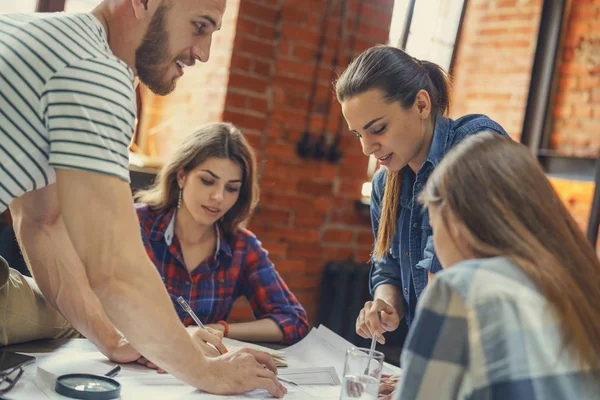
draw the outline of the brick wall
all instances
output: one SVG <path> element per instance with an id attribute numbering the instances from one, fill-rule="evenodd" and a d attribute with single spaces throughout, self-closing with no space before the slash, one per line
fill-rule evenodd
<path id="1" fill-rule="evenodd" d="M 519 140 L 522 128 L 541 12 L 542 0 L 468 0 L 454 68 L 451 115 L 455 117 L 470 113 L 483 113 L 500 122 L 515 140 Z"/>
<path id="2" fill-rule="evenodd" d="M 559 71 L 560 77 L 554 112 L 553 132 L 551 138 L 551 147 L 561 153 L 579 156 L 597 156 L 600 152 L 600 0 L 573 0 L 566 28 L 566 35 L 563 42 L 561 65 Z"/>
<path id="3" fill-rule="evenodd" d="M 338 69 L 344 69 L 350 58 L 374 44 L 386 43 L 394 0 L 346 0 L 347 7 L 343 12 L 340 0 L 334 0 L 329 16 L 325 21 L 325 42 L 323 56 L 318 69 L 316 61 L 323 18 L 326 14 L 327 0 L 239 0 L 236 5 L 228 1 L 229 26 L 224 22 L 223 32 L 216 33 L 215 39 L 224 42 L 222 50 L 215 41 L 211 61 L 186 73 L 174 93 L 164 98 L 144 97 L 146 124 L 143 129 L 156 131 L 158 155 L 167 155 L 190 131 L 189 127 L 196 123 L 220 119 L 237 124 L 244 132 L 256 151 L 259 159 L 262 191 L 260 205 L 249 225 L 263 243 L 280 273 L 305 307 L 312 322 L 316 316 L 319 286 L 323 267 L 329 259 L 368 260 L 373 241 L 369 216 L 359 214 L 353 205 L 360 197 L 361 184 L 367 179 L 366 171 L 368 159 L 362 154 L 359 143 L 346 129 L 340 118 L 341 110 L 332 93 L 332 62 L 338 47 Z M 343 157 L 337 165 L 322 160 L 302 159 L 296 155 L 296 144 L 304 131 L 307 118 L 315 139 L 324 129 L 330 141 L 341 127 L 340 145 Z M 239 301 L 232 316 L 233 320 L 249 318 L 250 313 L 245 301 Z M 316 96 L 311 109 L 308 101 L 315 82 Z M 343 39 L 338 39 L 338 27 L 343 24 Z M 356 16 L 360 11 L 361 17 L 358 23 Z M 207 101 L 206 92 L 212 93 Z"/>
<path id="4" fill-rule="evenodd" d="M 520 139 L 542 5 L 542 0 L 469 0 L 455 64 L 452 116 L 458 116 L 468 113 L 484 113 L 499 121 L 516 140 Z M 600 0 L 572 0 L 566 24 L 559 75 L 559 85 L 554 112 L 553 129 L 551 140 L 552 147 L 562 153 L 584 156 L 597 156 L 600 150 L 600 57 Z M 593 183 L 551 179 L 555 189 L 582 229 L 586 232 L 594 187 Z"/>
<path id="5" fill-rule="evenodd" d="M 386 42 L 393 0 L 362 0 L 362 20 L 356 33 L 358 38 L 353 40 L 351 32 L 360 1 L 348 0 L 345 21 L 341 21 L 341 1 L 334 1 L 325 25 L 325 46 L 320 66 L 316 61 L 323 17 L 326 13 L 327 1 L 257 1 L 243 0 L 240 6 L 225 109 L 223 118 L 240 124 L 258 152 L 262 174 L 261 183 L 262 193 L 260 207 L 249 225 L 263 242 L 281 274 L 306 308 L 311 320 L 316 316 L 319 286 L 324 265 L 330 259 L 348 259 L 367 261 L 373 244 L 369 218 L 358 214 L 353 203 L 359 198 L 361 186 L 366 178 L 367 161 L 353 135 L 344 129 L 341 136 L 342 159 L 337 166 L 321 160 L 299 158 L 296 154 L 296 144 L 304 131 L 307 118 L 315 139 L 324 129 L 332 137 L 338 131 L 341 111 L 331 92 L 332 64 L 338 41 L 339 22 L 346 24 L 339 57 L 339 68 L 345 67 L 349 58 L 373 44 Z M 309 102 L 317 66 L 316 94 L 312 109 Z"/>

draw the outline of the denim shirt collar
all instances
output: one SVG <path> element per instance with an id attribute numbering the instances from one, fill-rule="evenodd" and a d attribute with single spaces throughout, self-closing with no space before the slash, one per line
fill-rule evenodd
<path id="1" fill-rule="evenodd" d="M 437 166 L 447 152 L 447 143 L 449 136 L 450 124 L 450 120 L 443 116 L 439 116 L 436 118 L 432 141 L 430 148 L 425 161 L 431 163 L 435 169 Z"/>
<path id="2" fill-rule="evenodd" d="M 447 152 L 447 141 L 449 136 L 448 134 L 450 127 L 450 120 L 443 116 L 438 116 L 435 121 L 433 135 L 431 145 L 423 165 L 420 169 L 417 175 L 424 169 L 425 164 L 430 163 L 432 166 L 431 170 L 436 167 Z M 401 207 L 410 208 L 414 198 L 413 186 L 409 184 L 403 184 L 401 188 L 400 199 Z M 409 182 L 414 180 L 415 174 L 408 166 L 403 169 L 403 182 Z"/>
<path id="3" fill-rule="evenodd" d="M 176 209 L 174 208 L 158 216 L 152 227 L 149 239 L 155 241 L 159 241 L 163 239 L 168 246 L 172 244 L 175 233 Z M 222 230 L 218 223 L 214 224 L 217 235 L 216 250 L 214 255 L 215 261 L 218 255 L 221 251 L 226 255 L 230 257 L 232 256 L 232 252 L 228 242 L 226 241 Z"/>

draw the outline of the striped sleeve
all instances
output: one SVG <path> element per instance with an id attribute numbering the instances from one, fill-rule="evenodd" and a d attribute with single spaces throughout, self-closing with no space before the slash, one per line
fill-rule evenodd
<path id="1" fill-rule="evenodd" d="M 135 98 L 131 72 L 116 60 L 104 59 L 83 59 L 59 71 L 47 83 L 42 94 L 41 104 L 44 121 L 49 133 L 50 145 L 49 164 L 55 168 L 60 168 L 93 171 L 113 176 L 129 182 L 128 148 L 130 144 L 135 124 Z"/>

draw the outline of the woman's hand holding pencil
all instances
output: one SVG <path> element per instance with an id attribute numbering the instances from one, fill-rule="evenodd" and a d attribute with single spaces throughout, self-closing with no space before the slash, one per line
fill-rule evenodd
<path id="1" fill-rule="evenodd" d="M 207 357 L 217 357 L 228 352 L 222 342 L 223 333 L 217 330 L 208 327 L 202 328 L 195 326 L 188 326 L 187 330 L 194 342 L 200 346 Z"/>

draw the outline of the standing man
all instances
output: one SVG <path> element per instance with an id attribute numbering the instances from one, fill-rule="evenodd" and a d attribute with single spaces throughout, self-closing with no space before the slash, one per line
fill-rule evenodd
<path id="1" fill-rule="evenodd" d="M 208 60 L 212 34 L 220 28 L 226 0 L 105 0 L 90 14 L 8 14 L 0 16 L 0 212 L 10 208 L 21 248 L 43 294 L 70 322 L 77 330 L 94 342 L 103 353 L 114 360 L 124 362 L 137 360 L 141 354 L 186 383 L 213 393 L 230 394 L 261 388 L 280 398 L 286 392 L 275 376 L 275 367 L 268 354 L 249 350 L 233 352 L 208 360 L 180 322 L 156 270 L 144 250 L 129 188 L 128 149 L 134 129 L 135 113 L 134 76 L 156 93 L 163 96 L 173 90 L 185 67 Z"/>

